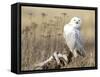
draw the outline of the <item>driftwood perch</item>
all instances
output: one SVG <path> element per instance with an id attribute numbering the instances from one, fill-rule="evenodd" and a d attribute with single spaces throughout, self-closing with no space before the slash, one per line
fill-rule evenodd
<path id="1" fill-rule="evenodd" d="M 68 63 L 68 59 L 66 54 L 62 54 L 58 52 L 54 52 L 53 55 L 52 55 L 46 60 L 40 63 L 34 65 L 36 70 L 39 69 L 57 69 L 63 67 Z"/>

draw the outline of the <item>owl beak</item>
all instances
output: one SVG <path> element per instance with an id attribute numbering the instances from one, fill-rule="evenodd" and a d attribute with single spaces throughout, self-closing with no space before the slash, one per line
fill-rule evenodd
<path id="1" fill-rule="evenodd" d="M 75 23 L 78 24 L 78 21 Z"/>

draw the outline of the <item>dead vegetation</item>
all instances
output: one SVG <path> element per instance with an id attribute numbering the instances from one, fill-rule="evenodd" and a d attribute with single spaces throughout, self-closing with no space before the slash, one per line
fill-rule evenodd
<path id="1" fill-rule="evenodd" d="M 44 12 L 40 12 L 40 14 L 39 15 L 35 15 L 34 12 L 29 12 L 31 11 L 25 12 L 28 10 L 25 8 L 23 8 L 22 14 L 22 28 L 21 35 L 22 33 L 21 40 L 22 50 L 21 65 L 21 70 L 36 70 L 34 64 L 37 64 L 46 60 L 56 51 L 60 52 L 62 54 L 66 54 L 70 60 L 69 60 L 68 64 L 67 64 L 63 66 L 61 64 L 60 69 L 65 68 L 82 67 L 90 67 L 95 66 L 95 44 L 94 40 L 91 38 L 94 38 L 94 31 L 91 31 L 95 28 L 93 26 L 93 29 L 89 28 L 91 27 L 91 24 L 89 24 L 88 23 L 86 18 L 86 22 L 83 21 L 84 24 L 81 25 L 83 25 L 88 24 L 88 26 L 86 25 L 85 28 L 83 26 L 82 32 L 85 37 L 84 45 L 85 47 L 86 52 L 86 56 L 84 58 L 80 56 L 79 56 L 76 58 L 71 57 L 74 55 L 71 55 L 69 50 L 65 43 L 65 41 L 63 37 L 63 27 L 66 22 L 67 21 L 71 18 L 69 13 L 66 11 L 63 12 L 63 11 L 59 14 L 54 13 L 55 11 L 53 10 L 54 15 L 47 13 L 46 14 L 44 9 Z M 52 60 L 43 67 L 45 69 L 52 69 L 59 68 L 59 64 L 58 66 L 54 59 Z M 51 67 L 46 67 L 49 65 Z M 90 21 L 88 22 L 91 23 Z M 32 11 L 32 8 L 31 9 Z M 81 13 L 80 14 L 81 16 Z M 41 71 L 41 68 L 40 69 Z"/>

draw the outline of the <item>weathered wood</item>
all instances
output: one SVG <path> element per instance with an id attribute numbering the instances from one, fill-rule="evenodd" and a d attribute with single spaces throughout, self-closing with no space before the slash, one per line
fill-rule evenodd
<path id="1" fill-rule="evenodd" d="M 46 60 L 40 63 L 34 65 L 35 67 L 35 69 L 55 69 L 56 67 L 56 69 L 64 67 L 67 63 L 68 61 L 67 55 L 66 54 L 62 54 L 57 52 L 54 52 L 53 55 L 52 55 Z"/>

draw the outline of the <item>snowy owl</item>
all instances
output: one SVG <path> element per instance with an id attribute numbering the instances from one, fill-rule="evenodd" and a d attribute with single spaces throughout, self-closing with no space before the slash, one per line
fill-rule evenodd
<path id="1" fill-rule="evenodd" d="M 78 17 L 73 17 L 69 23 L 64 26 L 64 35 L 65 41 L 67 45 L 75 58 L 76 57 L 78 56 L 78 53 L 83 56 L 85 56 L 85 52 L 82 41 L 81 37 L 82 39 L 80 32 L 81 23 L 81 19 Z"/>

